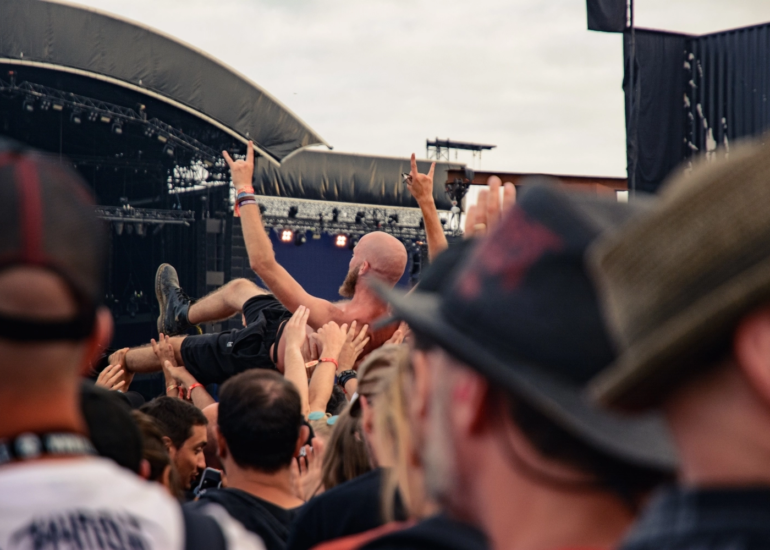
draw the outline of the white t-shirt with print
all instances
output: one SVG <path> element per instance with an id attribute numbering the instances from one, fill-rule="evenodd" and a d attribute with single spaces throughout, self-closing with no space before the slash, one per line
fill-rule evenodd
<path id="1" fill-rule="evenodd" d="M 42 460 L 9 464 L 0 467 L 0 550 L 75 550 L 105 549 L 118 550 L 184 550 L 184 522 L 179 504 L 158 484 L 145 481 L 107 459 L 87 457 L 82 458 Z M 201 510 L 216 519 L 223 531 L 229 550 L 265 550 L 258 538 L 229 517 L 223 509 L 215 508 Z"/>

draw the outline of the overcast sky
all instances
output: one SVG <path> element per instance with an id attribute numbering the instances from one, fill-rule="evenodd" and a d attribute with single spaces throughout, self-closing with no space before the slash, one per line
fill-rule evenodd
<path id="1" fill-rule="evenodd" d="M 117 14 L 164 31 L 211 54 L 255 81 L 296 113 L 338 150 L 405 157 L 413 151 L 425 156 L 425 139 L 438 137 L 498 145 L 496 149 L 483 155 L 480 168 L 510 171 L 625 176 L 621 35 L 586 31 L 585 0 L 83 0 L 78 3 Z M 636 0 L 637 26 L 700 33 L 770 21 L 770 0 Z M 473 164 L 468 153 L 458 159 Z"/>

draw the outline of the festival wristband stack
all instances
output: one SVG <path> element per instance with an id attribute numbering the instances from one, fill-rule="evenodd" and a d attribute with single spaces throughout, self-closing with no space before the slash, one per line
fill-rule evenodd
<path id="1" fill-rule="evenodd" d="M 346 383 L 352 379 L 357 378 L 357 373 L 353 370 L 346 370 L 339 374 L 337 382 L 344 390 Z"/>
<path id="2" fill-rule="evenodd" d="M 246 205 L 252 204 L 255 205 L 257 204 L 256 197 L 253 187 L 248 186 L 241 189 L 237 195 L 235 200 L 235 204 L 234 213 L 235 217 L 240 217 L 240 207 Z"/>

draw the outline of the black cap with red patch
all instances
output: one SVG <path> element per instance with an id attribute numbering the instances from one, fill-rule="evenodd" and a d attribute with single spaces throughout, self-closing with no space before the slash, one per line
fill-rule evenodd
<path id="1" fill-rule="evenodd" d="M 676 456 L 660 418 L 652 416 L 634 421 L 598 409 L 582 394 L 588 381 L 613 361 L 615 353 L 603 320 L 596 292 L 585 268 L 585 252 L 597 236 L 626 222 L 638 208 L 584 193 L 571 193 L 552 185 L 528 185 L 513 208 L 506 213 L 495 230 L 478 242 L 438 292 L 416 291 L 409 295 L 377 285 L 375 290 L 390 303 L 396 318 L 405 320 L 411 328 L 515 396 L 521 398 L 568 431 L 602 451 L 635 464 L 669 469 L 676 464 Z"/>
<path id="2" fill-rule="evenodd" d="M 12 141 L 0 137 L 0 203 L 4 211 L 0 219 L 0 271 L 17 266 L 34 266 L 53 271 L 67 283 L 78 305 L 78 314 L 70 320 L 51 322 L 25 317 L 0 315 L 0 338 L 22 341 L 80 340 L 88 336 L 93 329 L 96 307 L 102 299 L 103 272 L 106 255 L 106 234 L 104 224 L 96 217 L 92 195 L 81 178 L 57 158 L 50 157 Z"/>

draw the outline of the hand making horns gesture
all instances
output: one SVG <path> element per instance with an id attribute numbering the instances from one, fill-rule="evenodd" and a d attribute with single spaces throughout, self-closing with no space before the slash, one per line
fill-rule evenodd
<path id="1" fill-rule="evenodd" d="M 246 159 L 233 160 L 227 151 L 223 151 L 222 153 L 230 169 L 232 178 L 233 184 L 237 192 L 245 188 L 251 187 L 254 169 L 254 153 L 253 142 L 249 140 L 247 148 Z"/>

